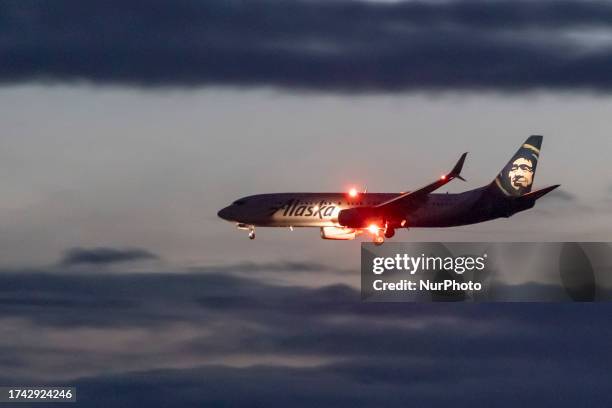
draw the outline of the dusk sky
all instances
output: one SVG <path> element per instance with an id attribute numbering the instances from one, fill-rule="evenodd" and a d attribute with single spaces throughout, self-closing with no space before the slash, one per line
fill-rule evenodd
<path id="1" fill-rule="evenodd" d="M 453 406 L 537 404 L 541 406 L 610 406 L 609 383 L 611 324 L 609 304 L 362 304 L 359 297 L 359 241 L 321 241 L 318 229 L 259 229 L 255 241 L 215 214 L 238 197 L 267 192 L 302 191 L 344 191 L 353 185 L 374 192 L 401 192 L 427 184 L 449 169 L 463 151 L 469 152 L 462 176 L 441 191 L 459 192 L 489 183 L 530 134 L 545 135 L 535 183 L 536 189 L 558 183 L 562 187 L 539 201 L 534 209 L 506 219 L 457 228 L 398 231 L 395 241 L 610 241 L 612 230 L 612 183 L 610 118 L 612 111 L 612 2 L 552 1 L 208 1 L 160 2 L 5 1 L 0 4 L 0 267 L 0 384 L 76 384 L 82 406 L 220 406 Z"/>

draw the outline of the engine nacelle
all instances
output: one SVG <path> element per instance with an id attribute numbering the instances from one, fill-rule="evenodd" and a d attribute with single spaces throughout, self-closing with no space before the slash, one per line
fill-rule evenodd
<path id="1" fill-rule="evenodd" d="M 356 235 L 357 235 L 355 230 L 347 228 L 335 227 L 321 227 L 320 230 L 321 238 L 331 240 L 351 240 L 355 239 Z"/>
<path id="2" fill-rule="evenodd" d="M 338 220 L 339 224 L 346 227 L 359 229 L 366 228 L 372 224 L 383 225 L 384 221 L 377 209 L 370 207 L 358 207 L 349 209 L 341 210 L 338 215 Z"/>

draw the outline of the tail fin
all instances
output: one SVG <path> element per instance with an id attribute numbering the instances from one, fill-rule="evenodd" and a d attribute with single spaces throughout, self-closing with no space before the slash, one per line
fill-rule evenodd
<path id="1" fill-rule="evenodd" d="M 496 189 L 506 196 L 514 197 L 518 197 L 531 192 L 533 182 L 539 157 L 543 136 L 537 135 L 532 135 L 523 144 L 504 167 L 492 183 L 490 187 Z"/>

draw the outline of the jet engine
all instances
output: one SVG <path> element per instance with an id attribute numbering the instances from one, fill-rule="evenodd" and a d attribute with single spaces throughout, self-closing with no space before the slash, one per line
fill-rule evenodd
<path id="1" fill-rule="evenodd" d="M 357 208 L 346 209 L 339 212 L 338 219 L 339 224 L 351 228 L 368 228 L 371 224 L 380 225 L 384 225 L 384 221 L 377 209 L 370 207 L 359 207 Z"/>
<path id="2" fill-rule="evenodd" d="M 320 227 L 320 234 L 322 239 L 335 240 L 351 240 L 355 239 L 356 235 L 356 231 L 352 229 L 339 227 Z"/>

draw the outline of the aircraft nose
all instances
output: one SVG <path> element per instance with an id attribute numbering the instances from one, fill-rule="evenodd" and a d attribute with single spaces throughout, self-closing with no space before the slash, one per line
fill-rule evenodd
<path id="1" fill-rule="evenodd" d="M 217 215 L 221 218 L 228 221 L 231 221 L 230 217 L 231 217 L 232 210 L 231 210 L 230 206 L 228 206 L 218 211 Z"/>

